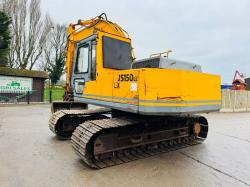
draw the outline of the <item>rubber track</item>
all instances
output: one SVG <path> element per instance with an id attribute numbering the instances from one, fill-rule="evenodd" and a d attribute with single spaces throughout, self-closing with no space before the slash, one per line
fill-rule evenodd
<path id="1" fill-rule="evenodd" d="M 91 140 L 94 135 L 104 129 L 111 128 L 115 128 L 121 126 L 127 126 L 133 124 L 138 121 L 116 118 L 110 118 L 112 119 L 93 120 L 85 122 L 77 127 L 73 134 L 71 138 L 72 145 L 74 150 L 81 158 L 86 164 L 93 168 L 101 169 L 104 168 L 129 162 L 132 161 L 148 157 L 158 154 L 176 150 L 201 143 L 204 139 L 196 138 L 193 136 L 189 137 L 179 138 L 171 140 L 159 142 L 160 143 L 149 144 L 145 146 L 140 146 L 114 152 L 112 158 L 100 160 L 96 160 L 87 150 L 87 145 Z"/>
<path id="2" fill-rule="evenodd" d="M 56 131 L 55 127 L 59 121 L 60 119 L 70 117 L 81 117 L 85 115 L 100 114 L 108 113 L 112 110 L 104 108 L 98 108 L 98 109 L 80 110 L 61 110 L 56 112 L 52 114 L 49 120 L 49 129 L 55 134 L 57 134 Z"/>

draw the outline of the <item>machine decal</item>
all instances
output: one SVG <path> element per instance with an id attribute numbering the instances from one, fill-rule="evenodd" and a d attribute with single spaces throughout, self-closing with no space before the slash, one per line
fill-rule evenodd
<path id="1" fill-rule="evenodd" d="M 119 76 L 118 81 L 121 82 L 126 81 L 127 82 L 132 81 L 130 82 L 134 81 L 137 81 L 137 77 L 132 74 L 119 74 Z"/>
<path id="2" fill-rule="evenodd" d="M 115 82 L 114 84 L 114 88 L 120 88 L 120 86 L 119 82 Z"/>
<path id="3" fill-rule="evenodd" d="M 137 92 L 138 88 L 138 87 L 137 83 L 131 83 L 130 87 L 130 91 L 135 92 Z"/>

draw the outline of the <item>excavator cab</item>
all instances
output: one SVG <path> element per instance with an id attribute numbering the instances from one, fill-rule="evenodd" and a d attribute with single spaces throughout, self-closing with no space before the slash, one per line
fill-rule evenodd
<path id="1" fill-rule="evenodd" d="M 98 72 L 102 73 L 104 69 L 123 70 L 130 69 L 132 62 L 131 47 L 130 43 L 108 36 L 102 34 L 101 39 L 95 34 L 81 41 L 76 44 L 76 53 L 75 60 L 73 66 L 73 71 L 71 80 L 71 84 L 74 89 L 74 97 L 81 97 L 83 93 L 86 82 L 92 81 L 96 81 L 98 78 Z M 98 54 L 100 58 L 96 58 Z M 103 56 L 103 61 L 100 57 Z M 99 64 L 99 66 L 96 65 Z"/>
<path id="2" fill-rule="evenodd" d="M 53 102 L 52 107 L 52 113 L 57 112 L 55 111 L 66 109 L 66 110 L 79 109 L 87 109 L 87 105 L 79 99 L 82 98 L 87 83 L 97 86 L 97 82 L 102 80 L 103 76 L 113 73 L 110 71 L 117 70 L 126 70 L 131 69 L 133 58 L 132 52 L 131 41 L 129 37 L 124 35 L 124 31 L 120 30 L 118 26 L 114 26 L 113 24 L 107 25 L 106 21 L 99 20 L 95 27 L 95 29 L 99 28 L 98 32 L 92 30 L 89 32 L 85 32 L 77 31 L 75 25 L 71 25 L 68 32 L 69 32 L 68 49 L 67 59 L 66 66 L 67 82 L 67 86 L 65 91 L 65 95 L 70 95 L 70 99 L 66 96 L 63 102 Z M 101 27 L 105 27 L 108 32 L 103 32 Z M 85 25 L 80 20 L 78 24 Z M 91 29 L 87 27 L 85 30 Z M 76 37 L 72 37 L 73 34 Z M 71 65 L 67 65 L 68 62 Z M 102 74 L 102 76 L 98 75 Z"/>

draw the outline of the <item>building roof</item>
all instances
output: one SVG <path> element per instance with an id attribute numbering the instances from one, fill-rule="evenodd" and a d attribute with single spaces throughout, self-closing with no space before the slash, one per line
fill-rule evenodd
<path id="1" fill-rule="evenodd" d="M 44 71 L 37 71 L 22 69 L 16 69 L 4 67 L 0 67 L 0 75 L 10 76 L 25 77 L 40 78 L 47 79 L 48 77 L 48 73 Z"/>

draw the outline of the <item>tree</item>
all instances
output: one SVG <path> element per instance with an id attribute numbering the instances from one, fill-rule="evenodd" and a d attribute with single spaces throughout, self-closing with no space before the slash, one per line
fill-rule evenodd
<path id="1" fill-rule="evenodd" d="M 40 0 L 30 0 L 32 1 L 24 0 L 3 0 L 3 8 L 12 19 L 11 29 L 13 33 L 13 36 L 10 45 L 10 51 L 9 55 L 10 65 L 12 67 L 23 69 L 32 69 L 39 60 L 43 52 L 46 47 L 46 41 L 50 32 L 52 27 L 52 23 L 50 18 L 47 14 L 44 18 L 41 13 Z"/>
<path id="2" fill-rule="evenodd" d="M 47 40 L 46 48 L 44 50 L 44 61 L 45 62 L 41 63 L 40 69 L 41 68 L 44 70 L 49 72 L 49 76 L 53 85 L 56 84 L 64 72 L 65 60 L 65 50 L 67 38 L 67 30 L 66 26 L 57 24 L 52 31 L 49 36 L 49 40 Z"/>
<path id="3" fill-rule="evenodd" d="M 2 66 L 6 66 L 8 62 L 8 58 L 10 43 L 10 39 L 11 39 L 9 27 L 11 23 L 11 21 L 10 19 L 4 12 L 0 11 L 0 67 Z"/>

